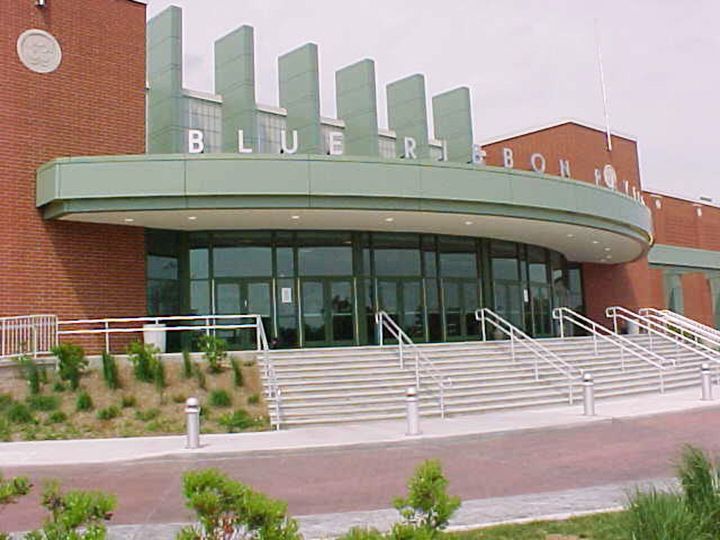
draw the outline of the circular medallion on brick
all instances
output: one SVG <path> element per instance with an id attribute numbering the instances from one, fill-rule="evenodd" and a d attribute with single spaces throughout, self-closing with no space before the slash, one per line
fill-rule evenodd
<path id="1" fill-rule="evenodd" d="M 37 29 L 30 29 L 22 33 L 17 40 L 17 54 L 24 65 L 29 69 L 38 73 L 49 73 L 55 71 L 61 63 L 62 54 L 60 45 L 53 35 L 45 31 Z"/>

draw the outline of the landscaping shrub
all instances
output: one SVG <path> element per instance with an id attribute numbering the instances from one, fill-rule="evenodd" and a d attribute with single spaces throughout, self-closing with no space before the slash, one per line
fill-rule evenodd
<path id="1" fill-rule="evenodd" d="M 283 502 L 271 499 L 241 483 L 230 479 L 217 469 L 206 469 L 184 473 L 183 479 L 183 490 L 187 507 L 196 512 L 198 525 L 183 528 L 177 535 L 177 540 L 219 540 L 227 538 L 237 538 L 277 540 L 300 540 L 297 522 L 286 515 L 287 504 Z"/>
<path id="2" fill-rule="evenodd" d="M 0 393 L 0 412 L 1 412 L 7 409 L 14 401 L 13 397 L 8 393 Z"/>
<path id="3" fill-rule="evenodd" d="M 236 359 L 232 358 L 231 357 L 230 362 L 233 372 L 233 382 L 236 387 L 242 387 L 244 384 L 244 379 L 242 369 L 239 363 Z"/>
<path id="4" fill-rule="evenodd" d="M 111 420 L 120 416 L 120 409 L 116 406 L 110 406 L 99 410 L 96 415 L 99 420 Z"/>
<path id="5" fill-rule="evenodd" d="M 23 376 L 28 384 L 29 391 L 31 395 L 36 395 L 40 393 L 41 389 L 41 380 L 40 371 L 37 364 L 32 357 L 25 355 L 17 357 L 17 361 L 20 366 Z"/>
<path id="6" fill-rule="evenodd" d="M 145 411 L 135 411 L 135 418 L 141 421 L 147 422 L 155 419 L 159 417 L 161 412 L 158 408 L 152 408 Z"/>
<path id="7" fill-rule="evenodd" d="M 158 372 L 157 365 L 159 361 L 157 355 L 159 350 L 151 344 L 145 344 L 138 341 L 134 341 L 129 345 L 128 350 L 129 358 L 133 365 L 134 376 L 138 380 L 144 382 L 154 382 Z"/>
<path id="8" fill-rule="evenodd" d="M 10 423 L 17 424 L 26 424 L 33 423 L 35 420 L 30 409 L 26 404 L 19 402 L 14 402 L 5 410 L 5 416 Z"/>
<path id="9" fill-rule="evenodd" d="M 685 503 L 682 494 L 660 492 L 655 490 L 648 492 L 638 492 L 633 495 L 628 507 L 628 530 L 630 538 L 646 540 L 709 540 L 713 537 L 702 533 L 702 523 L 696 521 L 695 516 Z"/>
<path id="10" fill-rule="evenodd" d="M 137 402 L 137 401 L 134 395 L 129 395 L 125 396 L 122 396 L 121 401 L 121 407 L 124 408 L 131 408 L 136 406 Z"/>
<path id="11" fill-rule="evenodd" d="M 439 460 L 427 460 L 418 466 L 408 484 L 408 493 L 406 498 L 396 498 L 393 503 L 403 519 L 403 523 L 396 525 L 393 530 L 393 536 L 400 538 L 428 537 L 433 538 L 446 528 L 450 519 L 461 504 L 460 498 L 448 495 L 447 490 L 448 482 L 443 473 Z M 415 528 L 417 536 L 413 536 Z"/>
<path id="12" fill-rule="evenodd" d="M 198 386 L 200 389 L 205 390 L 207 385 L 206 384 L 206 379 L 205 375 L 201 369 L 197 366 L 195 366 L 195 375 L 197 380 Z"/>
<path id="13" fill-rule="evenodd" d="M 372 528 L 358 527 L 353 527 L 344 535 L 337 540 L 383 540 L 387 536 L 376 529 Z"/>
<path id="14" fill-rule="evenodd" d="M 157 356 L 155 363 L 153 367 L 153 378 L 156 388 L 161 393 L 166 386 L 165 369 L 162 360 Z"/>
<path id="15" fill-rule="evenodd" d="M 83 491 L 77 490 L 61 492 L 58 482 L 48 482 L 45 487 L 42 496 L 41 505 L 50 512 L 50 517 L 45 522 L 42 528 L 31 532 L 25 536 L 26 540 L 104 540 L 107 534 L 105 522 L 109 520 L 116 505 L 116 499 L 112 495 L 97 491 Z"/>
<path id="16" fill-rule="evenodd" d="M 191 353 L 188 349 L 183 349 L 182 353 L 183 367 L 183 375 L 185 379 L 190 379 L 193 375 L 193 370 L 194 366 L 191 357 Z"/>
<path id="17" fill-rule="evenodd" d="M 64 392 L 68 389 L 67 388 L 64 383 L 60 381 L 56 381 L 53 385 L 52 390 L 55 392 L 60 393 Z"/>
<path id="18" fill-rule="evenodd" d="M 221 408 L 226 408 L 231 406 L 232 402 L 231 397 L 227 391 L 222 389 L 218 389 L 211 392 L 209 396 L 209 402 L 212 407 Z"/>
<path id="19" fill-rule="evenodd" d="M 111 390 L 115 390 L 120 388 L 120 383 L 117 363 L 115 357 L 108 352 L 104 351 L 102 354 L 102 365 L 103 377 L 107 386 Z"/>
<path id="20" fill-rule="evenodd" d="M 53 411 L 58 409 L 60 405 L 60 398 L 55 395 L 31 395 L 26 400 L 27 405 L 34 411 Z"/>
<path id="21" fill-rule="evenodd" d="M 259 403 L 260 399 L 259 393 L 255 393 L 250 395 L 247 399 L 247 403 L 250 405 L 255 405 Z"/>
<path id="22" fill-rule="evenodd" d="M 1 472 L 0 474 L 0 514 L 2 511 L 2 506 L 8 505 L 15 502 L 21 497 L 29 493 L 32 486 L 27 477 L 17 477 L 6 480 L 5 481 Z M 0 530 L 0 540 L 10 540 L 10 536 Z"/>
<path id="23" fill-rule="evenodd" d="M 58 371 L 61 379 L 69 382 L 72 390 L 77 390 L 81 376 L 89 364 L 82 347 L 71 343 L 63 343 L 52 348 L 52 352 L 58 359 Z"/>
<path id="24" fill-rule="evenodd" d="M 173 394 L 172 397 L 172 401 L 179 404 L 181 403 L 185 403 L 188 397 L 184 394 L 177 393 L 179 394 Z"/>
<path id="25" fill-rule="evenodd" d="M 228 344 L 225 340 L 214 335 L 208 335 L 206 334 L 199 337 L 199 348 L 208 363 L 208 371 L 211 373 L 220 373 L 222 370 L 222 363 L 227 357 Z"/>
<path id="26" fill-rule="evenodd" d="M 12 433 L 10 423 L 8 419 L 4 417 L 0 417 L 0 441 L 7 442 L 11 440 Z"/>
<path id="27" fill-rule="evenodd" d="M 76 402 L 76 411 L 88 411 L 92 410 L 94 406 L 93 401 L 90 395 L 85 391 L 81 391 L 77 397 Z"/>
<path id="28" fill-rule="evenodd" d="M 220 417 L 218 421 L 219 424 L 226 428 L 229 433 L 233 433 L 238 431 L 242 431 L 255 426 L 259 423 L 256 420 L 252 418 L 246 410 L 242 409 L 238 409 L 232 413 L 228 413 Z"/>
<path id="29" fill-rule="evenodd" d="M 62 411 L 53 411 L 48 417 L 48 424 L 57 424 L 66 422 L 68 418 L 66 413 Z"/>

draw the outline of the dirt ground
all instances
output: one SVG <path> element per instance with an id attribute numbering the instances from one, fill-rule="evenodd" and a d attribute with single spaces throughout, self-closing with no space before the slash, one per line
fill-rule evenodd
<path id="1" fill-rule="evenodd" d="M 239 354 L 236 358 L 242 367 L 244 384 L 241 388 L 234 385 L 233 372 L 228 362 L 224 363 L 224 370 L 218 374 L 208 372 L 207 365 L 199 355 L 193 355 L 193 360 L 205 376 L 205 389 L 201 389 L 197 376 L 187 379 L 183 376 L 183 364 L 179 355 L 167 357 L 163 360 L 166 374 L 166 387 L 161 392 L 151 383 L 137 381 L 133 375 L 132 364 L 124 357 L 116 356 L 121 384 L 121 389 L 110 390 L 103 379 L 101 366 L 98 359 L 92 360 L 88 370 L 81 380 L 80 389 L 74 392 L 68 388 L 62 392 L 54 390 L 54 385 L 59 379 L 53 368 L 47 368 L 48 383 L 43 385 L 41 394 L 58 396 L 60 400 L 59 410 L 67 414 L 67 421 L 52 422 L 53 411 L 33 411 L 34 422 L 16 423 L 5 421 L 3 434 L 3 413 L 0 411 L 0 438 L 15 440 L 127 437 L 185 433 L 185 402 L 188 397 L 198 397 L 202 406 L 201 428 L 203 433 L 219 433 L 229 431 L 221 422 L 222 417 L 243 408 L 254 421 L 254 425 L 243 430 L 267 430 L 267 409 L 264 401 L 258 365 L 247 355 Z M 4 368 L 0 374 L 0 393 L 9 394 L 17 401 L 24 402 L 29 394 L 28 385 L 16 368 Z M 216 407 L 209 404 L 209 395 L 214 390 L 225 390 L 231 397 L 230 407 Z M 76 404 L 78 394 L 84 390 L 91 396 L 93 403 L 92 411 L 77 411 Z M 120 416 L 107 420 L 98 419 L 98 411 L 112 406 L 117 407 Z M 134 405 L 128 405 L 127 401 L 134 401 Z M 123 398 L 127 404 L 123 408 Z"/>

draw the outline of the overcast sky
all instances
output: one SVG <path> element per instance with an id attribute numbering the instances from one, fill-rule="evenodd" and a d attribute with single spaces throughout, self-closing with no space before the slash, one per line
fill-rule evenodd
<path id="1" fill-rule="evenodd" d="M 257 98 L 260 103 L 278 105 L 277 56 L 310 41 L 319 44 L 322 115 L 335 116 L 334 71 L 365 57 L 375 59 L 381 128 L 386 126 L 384 85 L 409 74 L 424 73 L 428 97 L 461 85 L 471 89 L 476 142 L 567 118 L 604 124 L 594 26 L 597 19 L 609 100 L 611 128 L 638 138 L 643 186 L 692 198 L 705 195 L 720 203 L 720 139 L 715 131 L 720 123 L 720 0 L 224 0 L 148 0 L 149 18 L 173 3 L 184 9 L 184 85 L 194 90 L 213 91 L 213 41 L 244 23 L 255 26 Z"/>

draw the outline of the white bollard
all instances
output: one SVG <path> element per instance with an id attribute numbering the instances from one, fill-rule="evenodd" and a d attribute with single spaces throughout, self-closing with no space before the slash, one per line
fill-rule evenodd
<path id="1" fill-rule="evenodd" d="M 583 393 L 584 415 L 587 416 L 595 416 L 594 384 L 592 375 L 586 372 L 583 376 Z"/>
<path id="2" fill-rule="evenodd" d="M 713 394 L 711 378 L 711 372 L 710 367 L 708 363 L 703 363 L 701 366 L 701 374 L 702 396 L 702 401 L 711 401 L 713 398 Z"/>
<path id="3" fill-rule="evenodd" d="M 411 436 L 419 435 L 421 433 L 419 427 L 419 407 L 416 387 L 410 386 L 407 390 L 406 394 L 407 416 L 407 430 L 406 435 Z"/>
<path id="4" fill-rule="evenodd" d="M 192 397 L 187 399 L 185 411 L 186 415 L 187 432 L 186 449 L 196 449 L 200 447 L 200 411 L 201 407 L 197 398 Z"/>

